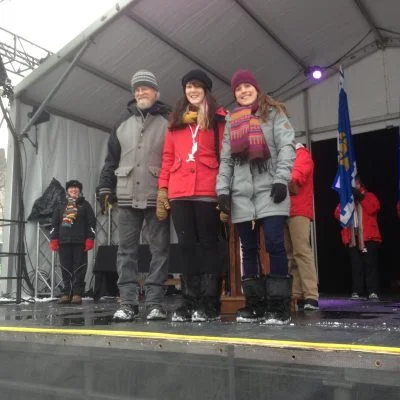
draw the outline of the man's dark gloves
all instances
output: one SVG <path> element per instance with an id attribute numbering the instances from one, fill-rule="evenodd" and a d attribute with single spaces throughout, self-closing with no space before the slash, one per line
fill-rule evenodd
<path id="1" fill-rule="evenodd" d="M 231 200 L 230 195 L 224 194 L 218 196 L 218 206 L 220 210 L 221 211 L 226 214 L 230 215 L 231 213 Z"/>
<path id="2" fill-rule="evenodd" d="M 365 196 L 365 194 L 364 194 L 360 191 L 355 188 L 352 188 L 352 191 L 354 199 L 357 202 L 359 202 L 363 200 Z"/>
<path id="3" fill-rule="evenodd" d="M 99 196 L 99 200 L 101 207 L 101 211 L 103 215 L 106 214 L 108 210 L 112 205 L 114 203 L 117 201 L 115 194 L 105 192 L 107 193 L 101 193 Z"/>
<path id="4" fill-rule="evenodd" d="M 285 184 L 279 183 L 275 183 L 272 185 L 271 196 L 273 199 L 274 203 L 280 203 L 285 200 L 285 199 L 287 196 L 287 187 Z"/>

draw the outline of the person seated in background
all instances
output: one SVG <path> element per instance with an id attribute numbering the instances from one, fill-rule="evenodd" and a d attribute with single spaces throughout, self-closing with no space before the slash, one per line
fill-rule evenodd
<path id="1" fill-rule="evenodd" d="M 377 216 L 380 209 L 380 203 L 377 197 L 371 192 L 367 191 L 358 174 L 355 178 L 355 186 L 353 189 L 353 195 L 355 203 L 354 222 L 353 227 L 347 227 L 342 229 L 341 233 L 342 241 L 348 250 L 352 271 L 352 299 L 359 300 L 364 293 L 368 294 L 368 300 L 379 301 L 378 292 L 378 254 L 379 246 L 382 241 L 380 232 L 377 220 Z M 335 210 L 335 218 L 340 219 L 340 203 Z"/>
<path id="2" fill-rule="evenodd" d="M 292 298 L 296 300 L 298 307 L 307 310 L 319 310 L 319 298 L 317 278 L 313 252 L 310 242 L 311 222 L 314 218 L 313 205 L 313 179 L 314 163 L 310 153 L 302 143 L 296 143 L 296 157 L 293 168 L 291 180 L 288 185 L 289 189 L 291 202 L 290 215 L 286 223 L 285 230 L 285 245 L 288 257 L 289 267 L 289 273 L 293 276 L 292 294 Z"/>
<path id="3" fill-rule="evenodd" d="M 52 251 L 58 251 L 61 266 L 63 281 L 63 294 L 59 302 L 61 304 L 81 304 L 85 286 L 85 279 L 87 268 L 87 252 L 93 248 L 95 236 L 96 220 L 92 207 L 85 199 L 82 193 L 82 183 L 77 180 L 71 180 L 66 183 L 66 198 L 55 209 L 52 216 L 52 226 L 50 232 L 50 247 Z"/>

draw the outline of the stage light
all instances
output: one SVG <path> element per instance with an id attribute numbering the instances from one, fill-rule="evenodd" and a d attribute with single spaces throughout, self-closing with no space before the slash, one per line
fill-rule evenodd
<path id="1" fill-rule="evenodd" d="M 320 80 L 323 76 L 323 68 L 322 68 L 318 66 L 312 66 L 306 69 L 305 74 L 308 78 L 311 78 L 315 80 Z"/>
<path id="2" fill-rule="evenodd" d="M 322 72 L 319 70 L 314 70 L 312 73 L 313 78 L 316 79 L 320 79 L 322 76 Z"/>

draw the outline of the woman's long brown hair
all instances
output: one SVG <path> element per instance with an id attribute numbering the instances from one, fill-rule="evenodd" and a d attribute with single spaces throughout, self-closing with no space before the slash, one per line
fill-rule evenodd
<path id="1" fill-rule="evenodd" d="M 283 113 L 287 116 L 289 116 L 287 109 L 284 103 L 274 99 L 270 96 L 264 93 L 259 92 L 258 96 L 259 108 L 259 113 L 263 122 L 267 122 L 268 120 L 269 112 L 269 108 L 271 107 L 276 108 L 278 112 L 282 112 Z"/>
<path id="2" fill-rule="evenodd" d="M 218 109 L 218 105 L 215 99 L 209 91 L 205 87 L 201 82 L 195 81 L 191 81 L 191 83 L 198 87 L 202 87 L 205 91 L 205 97 L 206 107 L 202 108 L 201 106 L 198 112 L 201 113 L 206 108 L 206 114 L 198 117 L 199 123 L 201 120 L 204 126 L 200 126 L 201 129 L 211 129 L 213 125 L 213 122 L 216 111 Z M 183 115 L 188 111 L 190 104 L 185 94 L 177 101 L 177 102 L 170 116 L 169 125 L 170 130 L 176 130 L 185 127 L 185 125 L 183 122 Z"/>

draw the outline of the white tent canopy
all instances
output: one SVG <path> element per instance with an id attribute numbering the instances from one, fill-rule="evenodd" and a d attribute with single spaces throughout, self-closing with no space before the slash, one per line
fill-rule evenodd
<path id="1" fill-rule="evenodd" d="M 326 76 L 335 75 L 339 63 L 345 66 L 351 117 L 356 130 L 365 131 L 391 124 L 398 125 L 400 120 L 400 22 L 400 2 L 396 0 L 305 0 L 299 1 L 277 0 L 122 0 L 112 9 L 34 71 L 15 88 L 14 119 L 17 134 L 26 133 L 35 142 L 35 130 L 31 126 L 27 114 L 35 105 L 51 113 L 51 120 L 37 127 L 38 148 L 34 148 L 23 139 L 23 170 L 25 217 L 29 214 L 35 199 L 41 195 L 54 176 L 62 183 L 71 178 L 79 178 L 83 183 L 86 197 L 94 204 L 94 191 L 105 156 L 107 134 L 131 98 L 130 80 L 133 73 L 140 69 L 148 69 L 156 74 L 160 85 L 161 100 L 172 106 L 182 93 L 181 77 L 192 68 L 202 68 L 213 78 L 213 94 L 222 105 L 229 106 L 233 100 L 229 79 L 237 68 L 248 68 L 254 71 L 262 89 L 287 102 L 297 134 L 316 140 L 334 136 L 337 122 L 337 78 L 333 76 L 317 85 L 304 76 L 308 67 L 316 65 L 324 67 Z M 16 162 L 13 144 L 10 140 L 9 156 L 8 193 L 15 193 L 16 181 L 13 177 Z M 27 246 L 34 261 L 36 228 L 27 224 Z M 11 218 L 17 218 L 16 200 L 10 195 L 6 211 Z M 11 232 L 9 249 L 15 249 L 15 235 Z M 8 267 L 8 275 L 14 274 L 13 267 Z"/>
<path id="2" fill-rule="evenodd" d="M 250 68 L 256 73 L 261 87 L 281 98 L 287 99 L 312 84 L 303 74 L 309 66 L 334 67 L 341 61 L 345 66 L 383 48 L 400 46 L 399 24 L 400 2 L 396 0 L 305 0 L 299 1 L 259 0 L 132 0 L 118 2 L 115 7 L 37 69 L 16 88 L 16 97 L 26 104 L 40 104 L 85 43 L 90 42 L 73 70 L 48 104 L 47 109 L 73 120 L 108 131 L 125 105 L 130 93 L 130 78 L 136 70 L 144 68 L 155 72 L 160 84 L 162 100 L 172 106 L 181 93 L 180 79 L 191 68 L 200 67 L 209 73 L 214 82 L 214 95 L 224 106 L 233 102 L 229 79 L 237 68 Z M 327 73 L 334 72 L 329 67 Z"/>

